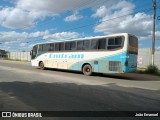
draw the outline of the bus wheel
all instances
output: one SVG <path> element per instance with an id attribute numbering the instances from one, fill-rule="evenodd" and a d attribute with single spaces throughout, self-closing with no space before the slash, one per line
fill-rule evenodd
<path id="1" fill-rule="evenodd" d="M 45 63 L 41 62 L 39 64 L 40 69 L 44 70 L 45 69 L 44 64 Z"/>
<path id="2" fill-rule="evenodd" d="M 89 76 L 92 74 L 92 69 L 91 65 L 87 64 L 83 66 L 83 74 Z"/>

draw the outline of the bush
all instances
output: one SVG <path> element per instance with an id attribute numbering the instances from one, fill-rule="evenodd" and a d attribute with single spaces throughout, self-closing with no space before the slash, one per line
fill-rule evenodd
<path id="1" fill-rule="evenodd" d="M 157 66 L 153 65 L 148 65 L 146 71 L 144 72 L 154 74 L 158 74 L 159 70 Z"/>

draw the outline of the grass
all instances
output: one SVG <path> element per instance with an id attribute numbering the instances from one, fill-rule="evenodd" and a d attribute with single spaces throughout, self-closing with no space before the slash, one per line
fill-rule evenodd
<path id="1" fill-rule="evenodd" d="M 153 65 L 148 65 L 146 70 L 144 71 L 147 73 L 154 74 L 158 74 L 159 72 L 159 70 L 157 66 Z"/>
<path id="2" fill-rule="evenodd" d="M 157 66 L 153 65 L 148 65 L 147 68 L 138 68 L 136 72 L 142 74 L 146 74 L 159 75 L 160 77 L 160 71 Z"/>

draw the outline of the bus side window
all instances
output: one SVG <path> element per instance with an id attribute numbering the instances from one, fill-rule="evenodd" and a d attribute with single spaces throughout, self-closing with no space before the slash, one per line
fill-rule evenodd
<path id="1" fill-rule="evenodd" d="M 77 41 L 77 50 L 83 50 L 83 41 Z"/>
<path id="2" fill-rule="evenodd" d="M 45 51 L 45 52 L 49 51 L 50 47 L 50 44 L 43 44 L 43 51 Z"/>
<path id="3" fill-rule="evenodd" d="M 76 42 L 72 41 L 74 42 L 66 42 L 65 45 L 65 49 L 66 51 L 71 50 L 71 51 L 76 50 Z"/>
<path id="4" fill-rule="evenodd" d="M 39 51 L 43 51 L 43 47 L 40 43 L 39 47 Z"/>
<path id="5" fill-rule="evenodd" d="M 59 51 L 59 43 L 55 43 L 55 51 Z"/>
<path id="6" fill-rule="evenodd" d="M 50 46 L 50 51 L 54 51 L 54 43 L 51 43 Z"/>
<path id="7" fill-rule="evenodd" d="M 41 43 L 39 46 L 38 52 L 38 56 L 44 53 L 43 50 L 43 45 Z"/>
<path id="8" fill-rule="evenodd" d="M 99 39 L 99 42 L 98 49 L 106 49 L 106 38 L 102 38 L 104 39 Z"/>
<path id="9" fill-rule="evenodd" d="M 59 44 L 59 51 L 64 51 L 64 42 L 60 43 Z"/>
<path id="10" fill-rule="evenodd" d="M 115 38 L 115 45 L 120 46 L 122 45 L 122 37 L 119 37 Z"/>
<path id="11" fill-rule="evenodd" d="M 115 38 L 109 38 L 108 40 L 108 44 L 109 46 L 114 45 L 115 45 Z"/>
<path id="12" fill-rule="evenodd" d="M 115 38 L 109 38 L 108 40 L 108 44 L 107 49 L 110 50 L 117 49 L 122 47 L 122 37 L 117 37 Z"/>
<path id="13" fill-rule="evenodd" d="M 65 51 L 71 50 L 70 49 L 70 42 L 66 42 L 65 45 Z"/>
<path id="14" fill-rule="evenodd" d="M 71 51 L 76 50 L 76 42 L 70 42 L 70 49 Z"/>
<path id="15" fill-rule="evenodd" d="M 84 40 L 83 49 L 84 50 L 89 50 L 90 48 L 90 40 Z"/>
<path id="16" fill-rule="evenodd" d="M 91 40 L 91 50 L 97 50 L 99 45 L 98 42 L 99 44 L 99 40 Z"/>
<path id="17" fill-rule="evenodd" d="M 111 50 L 115 49 L 115 45 L 114 47 L 115 43 L 115 38 L 109 38 L 108 41 L 108 45 L 107 49 L 110 50 Z"/>

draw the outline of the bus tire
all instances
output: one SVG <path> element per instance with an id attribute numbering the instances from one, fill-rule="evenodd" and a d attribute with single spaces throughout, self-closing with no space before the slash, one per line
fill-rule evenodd
<path id="1" fill-rule="evenodd" d="M 45 70 L 44 63 L 41 61 L 39 64 L 39 66 L 41 70 Z"/>
<path id="2" fill-rule="evenodd" d="M 92 75 L 92 69 L 91 65 L 87 64 L 86 63 L 83 67 L 82 72 L 83 70 L 83 74 L 88 76 Z"/>

